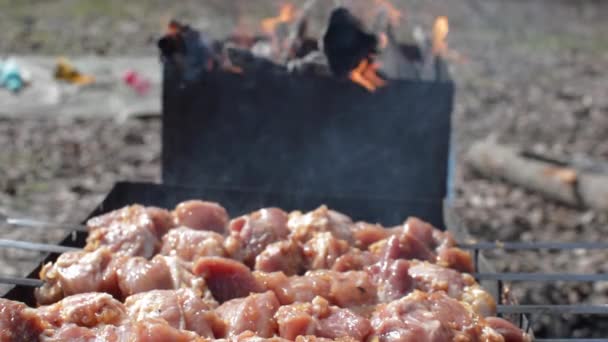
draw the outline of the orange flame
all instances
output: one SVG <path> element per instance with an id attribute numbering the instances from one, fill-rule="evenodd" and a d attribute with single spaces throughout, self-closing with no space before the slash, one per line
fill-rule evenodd
<path id="1" fill-rule="evenodd" d="M 296 10 L 294 5 L 290 3 L 285 3 L 281 5 L 281 7 L 278 16 L 264 19 L 261 22 L 261 27 L 264 32 L 271 35 L 275 33 L 276 28 L 279 24 L 292 22 L 297 17 Z"/>
<path id="2" fill-rule="evenodd" d="M 396 27 L 397 26 L 398 26 L 403 17 L 402 13 L 389 1 L 387 0 L 375 0 L 376 5 L 380 6 L 381 7 L 387 12 L 388 18 L 392 26 Z"/>
<path id="3" fill-rule="evenodd" d="M 432 34 L 433 36 L 432 46 L 432 50 L 435 55 L 445 55 L 449 51 L 446 39 L 449 31 L 449 24 L 447 16 L 440 16 L 436 18 L 433 26 L 433 30 Z"/>
<path id="4" fill-rule="evenodd" d="M 374 63 L 370 63 L 367 59 L 363 59 L 355 69 L 351 71 L 349 77 L 353 82 L 358 84 L 367 89 L 368 91 L 373 92 L 378 88 L 383 86 L 387 83 L 377 75 L 376 70 L 378 69 L 378 65 Z"/>

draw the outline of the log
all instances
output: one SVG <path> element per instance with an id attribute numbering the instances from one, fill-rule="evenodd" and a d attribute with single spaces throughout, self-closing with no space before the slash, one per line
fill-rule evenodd
<path id="1" fill-rule="evenodd" d="M 591 173 L 583 171 L 571 166 L 558 165 L 536 159 L 528 158 L 517 149 L 492 142 L 486 141 L 476 143 L 470 148 L 466 156 L 467 162 L 480 173 L 490 178 L 498 178 L 503 179 L 511 183 L 539 193 L 548 198 L 571 206 L 591 208 L 602 211 L 608 211 L 608 174 Z"/>

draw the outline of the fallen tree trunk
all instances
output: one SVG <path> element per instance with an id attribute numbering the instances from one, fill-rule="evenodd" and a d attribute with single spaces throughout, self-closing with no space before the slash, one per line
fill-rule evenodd
<path id="1" fill-rule="evenodd" d="M 466 156 L 467 162 L 484 175 L 490 178 L 500 178 L 514 184 L 539 193 L 550 199 L 564 203 L 571 206 L 592 208 L 608 212 L 608 174 L 601 174 L 584 172 L 571 167 L 558 165 L 533 159 L 527 158 L 518 150 L 514 148 L 486 141 L 476 143 L 471 147 Z"/>

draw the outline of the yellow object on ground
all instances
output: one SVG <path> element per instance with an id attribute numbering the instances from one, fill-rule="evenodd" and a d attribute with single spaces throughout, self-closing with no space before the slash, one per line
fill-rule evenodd
<path id="1" fill-rule="evenodd" d="M 68 82 L 73 84 L 80 85 L 85 85 L 93 83 L 95 79 L 93 76 L 83 74 L 79 71 L 65 58 L 58 58 L 55 70 L 54 75 L 56 79 Z"/>

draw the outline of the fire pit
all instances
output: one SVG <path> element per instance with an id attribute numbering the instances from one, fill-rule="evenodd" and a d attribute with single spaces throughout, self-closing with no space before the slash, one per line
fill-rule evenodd
<path id="1" fill-rule="evenodd" d="M 239 45 L 232 42 L 250 39 L 232 38 L 201 46 L 195 44 L 176 59 L 171 48 L 164 52 L 162 181 L 167 184 L 193 186 L 216 186 L 254 191 L 288 192 L 396 200 L 408 203 L 398 215 L 409 214 L 423 217 L 438 226 L 442 226 L 442 202 L 446 194 L 448 174 L 448 160 L 454 85 L 449 79 L 443 60 L 430 52 L 427 57 L 418 46 L 398 44 L 391 38 L 392 46 L 400 49 L 390 57 L 380 54 L 376 58 L 398 68 L 388 69 L 390 75 L 398 78 L 384 77 L 379 87 L 369 88 L 357 82 L 359 66 L 351 70 L 349 78 L 329 75 L 327 64 L 315 64 L 317 69 L 325 67 L 325 73 L 314 70 L 303 72 L 291 70 L 271 55 L 260 57 L 252 53 L 262 43 Z M 423 80 L 424 58 L 430 59 L 432 79 Z M 177 47 L 188 43 L 188 37 L 195 35 L 189 27 Z M 216 59 L 207 59 L 211 51 L 215 51 Z M 300 62 L 295 53 L 291 62 Z M 408 73 L 402 70 L 407 67 L 414 71 Z M 318 49 L 307 54 L 319 54 Z M 206 50 L 207 45 L 218 47 Z M 212 68 L 202 66 L 214 63 Z"/>

